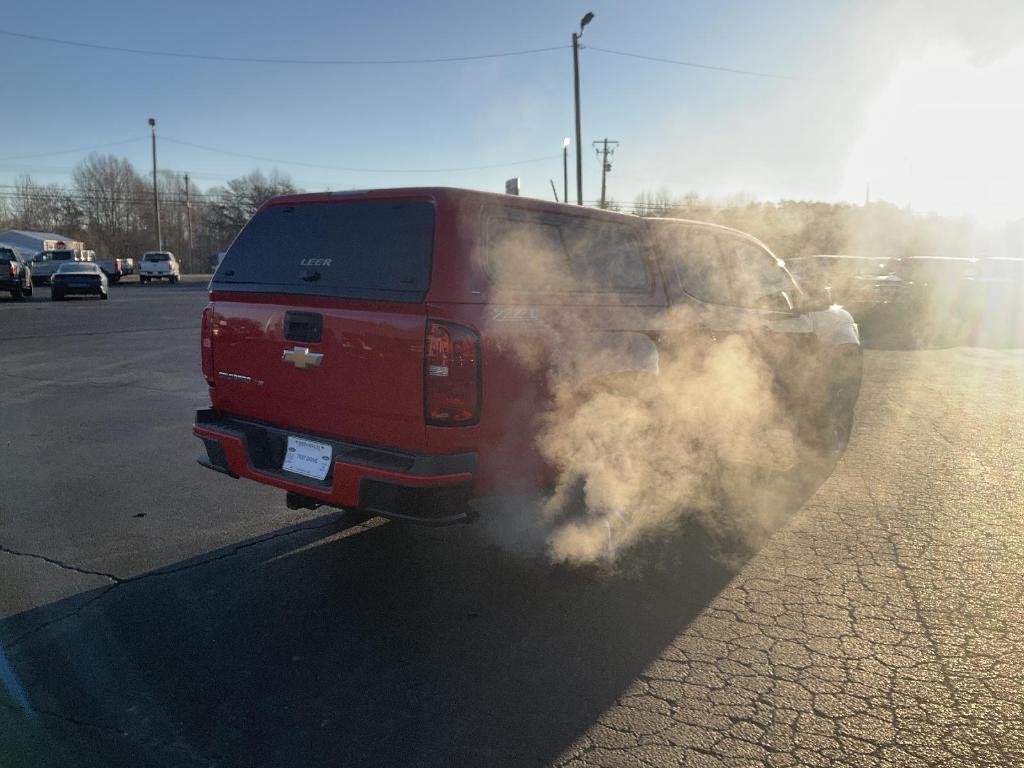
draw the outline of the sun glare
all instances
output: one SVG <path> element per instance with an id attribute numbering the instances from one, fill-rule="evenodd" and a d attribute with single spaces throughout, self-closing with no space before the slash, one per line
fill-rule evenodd
<path id="1" fill-rule="evenodd" d="M 865 129 L 852 149 L 840 197 L 862 201 L 869 184 L 872 198 L 948 215 L 968 214 L 991 224 L 1024 217 L 1024 197 L 1019 193 L 1024 179 L 1024 49 L 1017 49 L 1000 60 L 977 67 L 962 48 L 934 48 L 918 59 L 904 62 L 894 73 L 888 85 L 868 113 Z"/>

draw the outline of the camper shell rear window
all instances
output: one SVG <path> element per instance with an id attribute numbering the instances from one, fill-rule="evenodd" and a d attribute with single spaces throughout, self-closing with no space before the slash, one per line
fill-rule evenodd
<path id="1" fill-rule="evenodd" d="M 433 203 L 422 201 L 333 201 L 273 205 L 258 212 L 239 234 L 216 271 L 211 286 L 212 290 L 309 295 L 406 302 L 422 302 L 429 287 L 434 237 L 435 212 Z"/>

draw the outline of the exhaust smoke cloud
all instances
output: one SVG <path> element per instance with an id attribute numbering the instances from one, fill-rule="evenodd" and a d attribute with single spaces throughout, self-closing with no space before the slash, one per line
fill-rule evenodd
<path id="1" fill-rule="evenodd" d="M 613 559 L 642 541 L 677 528 L 686 519 L 692 519 L 717 532 L 742 533 L 742 528 L 756 521 L 739 519 L 742 510 L 724 505 L 723 484 L 726 466 L 756 466 L 770 457 L 766 453 L 773 436 L 778 440 L 781 412 L 772 392 L 770 371 L 742 339 L 732 336 L 703 349 L 684 346 L 660 359 L 657 375 L 644 373 L 587 382 L 569 378 L 554 381 L 554 399 L 537 442 L 541 453 L 559 472 L 554 492 L 543 505 L 543 519 L 548 527 L 547 547 L 552 560 L 578 564 Z"/>
<path id="2" fill-rule="evenodd" d="M 766 480 L 793 471 L 806 447 L 796 432 L 769 361 L 784 350 L 765 348 L 765 339 L 738 327 L 734 333 L 713 334 L 696 306 L 682 305 L 673 309 L 588 307 L 569 297 L 560 302 L 550 301 L 519 314 L 530 322 L 494 323 L 487 334 L 499 338 L 502 352 L 513 355 L 534 381 L 542 379 L 547 396 L 534 444 L 540 456 L 557 473 L 552 490 L 542 498 L 502 505 L 484 515 L 483 527 L 498 544 L 517 551 L 543 551 L 553 562 L 577 565 L 614 563 L 640 545 L 671 535 L 684 525 L 696 524 L 715 538 L 753 542 L 769 527 L 783 507 Z M 523 305 L 522 280 L 529 278 L 531 285 L 564 287 L 567 275 L 550 273 L 558 262 L 534 239 L 510 239 L 497 250 L 517 267 L 506 271 L 514 287 L 500 281 L 494 305 L 503 307 Z M 585 247 L 599 249 L 600 244 L 590 239 Z M 498 310 L 496 318 L 518 313 Z"/>

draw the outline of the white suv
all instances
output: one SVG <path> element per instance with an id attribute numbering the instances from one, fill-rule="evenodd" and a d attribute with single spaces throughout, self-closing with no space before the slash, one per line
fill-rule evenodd
<path id="1" fill-rule="evenodd" d="M 148 252 L 144 254 L 139 267 L 139 275 L 140 283 L 144 284 L 153 279 L 167 279 L 172 283 L 178 282 L 180 275 L 180 266 L 173 253 L 166 251 Z"/>

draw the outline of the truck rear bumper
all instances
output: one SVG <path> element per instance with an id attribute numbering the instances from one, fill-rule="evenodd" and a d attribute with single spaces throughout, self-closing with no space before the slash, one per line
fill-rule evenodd
<path id="1" fill-rule="evenodd" d="M 274 486 L 330 506 L 359 510 L 368 514 L 428 524 L 441 525 L 467 521 L 472 515 L 468 503 L 473 495 L 473 482 L 477 464 L 477 453 L 441 455 L 416 454 L 333 440 L 289 431 L 258 422 L 219 415 L 212 409 L 197 410 L 193 433 L 203 441 L 207 452 L 197 460 L 201 465 L 236 478 L 242 477 Z M 332 463 L 325 480 L 321 481 L 281 469 L 289 435 L 329 443 L 332 448 Z"/>

